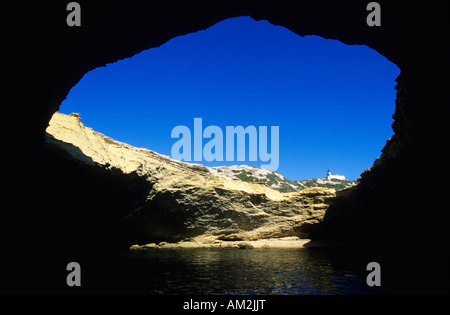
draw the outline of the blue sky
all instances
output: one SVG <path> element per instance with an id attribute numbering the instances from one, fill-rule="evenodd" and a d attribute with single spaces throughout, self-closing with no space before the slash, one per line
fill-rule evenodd
<path id="1" fill-rule="evenodd" d="M 355 180 L 365 168 L 371 167 L 387 140 L 393 133 L 391 126 L 395 105 L 395 79 L 400 72 L 397 66 L 367 46 L 346 45 L 336 40 L 329 40 L 316 36 L 301 37 L 282 27 L 272 25 L 266 21 L 255 21 L 247 16 L 222 21 L 206 30 L 174 38 L 160 47 L 144 51 L 132 57 L 89 71 L 72 90 L 60 107 L 60 112 L 68 114 L 74 112 L 80 113 L 84 124 L 115 139 L 135 146 L 147 148 L 169 156 L 172 146 L 178 139 L 171 138 L 172 129 L 180 124 L 194 130 L 194 118 L 202 117 L 203 128 L 213 124 L 225 131 L 226 126 L 279 126 L 279 172 L 292 180 L 325 177 L 327 169 Z M 201 161 L 208 166 L 239 164 L 250 164 L 258 166 L 263 162 L 211 162 Z M 203 145 L 210 139 L 204 139 Z"/>

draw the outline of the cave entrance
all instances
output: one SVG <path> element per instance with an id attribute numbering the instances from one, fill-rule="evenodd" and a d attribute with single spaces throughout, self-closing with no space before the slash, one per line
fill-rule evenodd
<path id="1" fill-rule="evenodd" d="M 215 126 L 225 131 L 228 126 L 279 127 L 278 171 L 290 180 L 298 180 L 325 177 L 328 169 L 354 180 L 379 157 L 381 148 L 393 134 L 391 127 L 395 104 L 395 79 L 400 71 L 398 67 L 374 50 L 362 45 L 346 45 L 336 40 L 330 40 L 315 36 L 302 37 L 281 26 L 275 26 L 266 21 L 256 21 L 247 16 L 224 20 L 205 30 L 174 38 L 158 48 L 148 49 L 134 56 L 88 72 L 70 92 L 59 108 L 63 114 L 80 113 L 85 125 L 114 139 L 139 147 L 143 147 L 169 156 L 176 140 L 170 136 L 175 126 L 185 126 L 194 133 L 194 118 L 202 118 L 203 127 Z M 244 164 L 260 165 L 266 162 L 259 157 L 252 159 L 248 144 L 251 140 L 247 134 L 247 150 L 243 161 L 238 161 L 237 154 L 232 161 L 212 161 L 194 159 L 194 151 L 191 161 L 209 166 Z M 192 138 L 192 152 L 196 145 Z M 270 152 L 272 139 L 267 145 Z M 203 146 L 208 142 L 203 138 Z"/>

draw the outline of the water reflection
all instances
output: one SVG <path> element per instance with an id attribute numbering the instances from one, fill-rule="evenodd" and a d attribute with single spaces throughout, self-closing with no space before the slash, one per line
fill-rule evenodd
<path id="1" fill-rule="evenodd" d="M 151 294 L 373 294 L 384 293 L 378 288 L 371 288 L 366 285 L 364 277 L 348 270 L 346 264 L 341 261 L 334 255 L 322 250 L 304 248 L 300 249 L 261 249 L 243 250 L 231 248 L 227 249 L 203 249 L 158 249 L 143 251 L 134 251 L 130 253 L 129 276 L 138 282 L 145 292 Z"/>

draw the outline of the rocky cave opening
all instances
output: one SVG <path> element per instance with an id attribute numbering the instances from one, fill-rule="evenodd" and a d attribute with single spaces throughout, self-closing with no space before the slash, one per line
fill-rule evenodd
<path id="1" fill-rule="evenodd" d="M 88 262 L 90 269 L 84 274 L 92 285 L 83 287 L 84 292 L 98 292 L 111 286 L 120 286 L 120 279 L 110 279 L 117 265 L 108 265 L 108 253 L 112 244 L 118 244 L 121 235 L 115 233 L 120 212 L 108 211 L 143 195 L 133 187 L 136 178 L 102 169 L 82 166 L 43 149 L 43 140 L 48 122 L 70 90 L 88 71 L 160 45 L 177 36 L 205 29 L 227 18 L 248 15 L 257 20 L 266 20 L 275 25 L 282 25 L 298 35 L 315 35 L 339 40 L 347 44 L 366 44 L 402 69 L 397 81 L 397 94 L 393 125 L 394 135 L 382 150 L 382 154 L 369 171 L 362 174 L 360 184 L 350 193 L 338 197 L 334 207 L 329 209 L 314 238 L 338 240 L 369 252 L 383 267 L 383 280 L 400 292 L 448 292 L 448 252 L 444 242 L 448 237 L 444 182 L 448 177 L 446 150 L 446 107 L 444 103 L 447 82 L 439 77 L 436 68 L 448 72 L 448 47 L 443 39 L 448 37 L 448 5 L 437 1 L 426 5 L 406 2 L 382 2 L 382 26 L 374 29 L 365 24 L 366 4 L 359 1 L 320 1 L 298 4 L 283 2 L 218 3 L 213 6 L 202 2 L 182 2 L 176 6 L 162 2 L 147 4 L 130 1 L 126 3 L 83 3 L 83 19 L 81 28 L 70 28 L 65 25 L 65 4 L 55 8 L 51 3 L 36 3 L 15 17 L 31 25 L 17 31 L 19 40 L 14 42 L 20 64 L 26 71 L 20 82 L 27 92 L 10 98 L 18 101 L 19 106 L 10 106 L 11 117 L 20 117 L 23 133 L 12 140 L 15 153 L 9 165 L 7 196 L 9 205 L 18 205 L 2 214 L 3 249 L 9 254 L 2 258 L 2 289 L 11 292 L 61 292 L 66 290 L 64 269 L 68 261 Z M 40 257 L 30 270 L 29 257 Z"/>

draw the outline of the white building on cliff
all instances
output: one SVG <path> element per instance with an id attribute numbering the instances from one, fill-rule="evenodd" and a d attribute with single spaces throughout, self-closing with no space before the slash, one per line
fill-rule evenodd
<path id="1" fill-rule="evenodd" d="M 344 175 L 332 175 L 330 171 L 331 170 L 328 170 L 326 179 L 328 180 L 335 179 L 344 180 L 346 179 Z"/>

